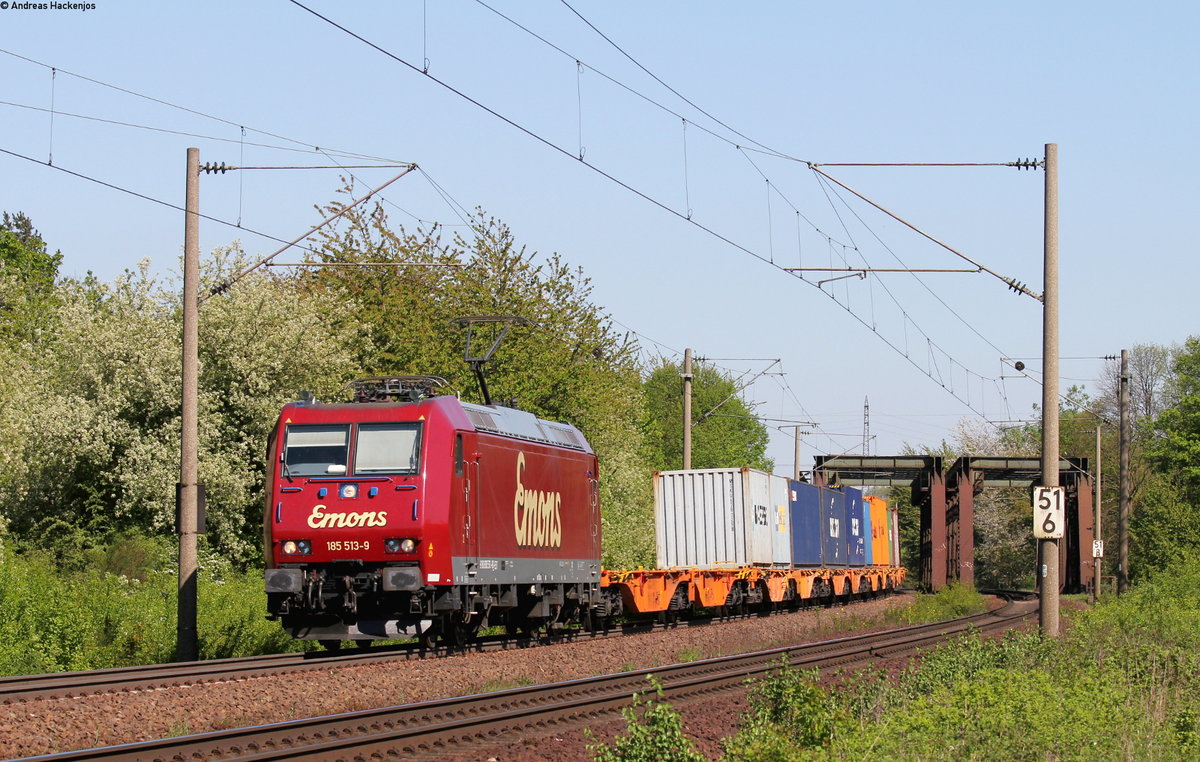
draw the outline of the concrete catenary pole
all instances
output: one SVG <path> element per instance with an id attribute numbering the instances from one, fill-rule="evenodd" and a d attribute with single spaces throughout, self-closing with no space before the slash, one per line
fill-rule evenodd
<path id="1" fill-rule="evenodd" d="M 183 327 L 182 331 L 181 448 L 180 482 L 177 488 L 179 548 L 176 661 L 194 661 L 198 659 L 197 621 L 198 427 L 198 324 L 199 238 L 199 148 L 187 148 L 183 293 L 182 298 Z"/>
<path id="2" fill-rule="evenodd" d="M 683 370 L 682 374 L 683 388 L 683 469 L 690 469 L 692 460 L 692 383 L 693 379 L 692 364 L 692 350 L 688 347 L 684 352 Z"/>
<path id="3" fill-rule="evenodd" d="M 794 426 L 794 479 L 800 482 L 802 475 L 801 449 L 802 439 L 802 433 L 801 426 Z"/>
<path id="4" fill-rule="evenodd" d="M 1129 588 L 1129 524 L 1131 513 L 1131 484 L 1130 461 L 1131 427 L 1130 412 L 1130 383 L 1128 350 L 1122 349 L 1121 354 L 1119 397 L 1120 423 L 1119 450 L 1118 562 L 1117 575 L 1118 593 L 1126 593 Z"/>
<path id="5" fill-rule="evenodd" d="M 1101 424 L 1098 419 L 1095 432 L 1096 438 L 1095 492 L 1094 519 L 1094 540 L 1102 541 L 1102 453 Z M 1101 595 L 1102 557 L 1093 553 L 1093 570 L 1092 603 L 1098 602 Z"/>
<path id="6" fill-rule="evenodd" d="M 1057 144 L 1045 144 L 1044 253 L 1042 435 L 1042 486 L 1059 487 L 1059 331 L 1058 264 L 1058 203 Z M 1044 633 L 1051 638 L 1059 636 L 1059 541 L 1055 539 L 1039 539 L 1041 583 L 1040 589 L 1039 622 Z"/>

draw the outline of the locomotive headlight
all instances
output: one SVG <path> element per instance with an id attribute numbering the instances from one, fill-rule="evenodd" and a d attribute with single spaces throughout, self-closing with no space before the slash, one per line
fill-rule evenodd
<path id="1" fill-rule="evenodd" d="M 351 499 L 357 497 L 358 493 L 358 486 L 355 484 L 343 484 L 340 488 L 339 496 L 342 498 Z"/>
<path id="2" fill-rule="evenodd" d="M 390 538 L 385 541 L 385 546 L 386 552 L 394 554 L 399 553 L 410 554 L 416 551 L 416 540 L 409 538 Z"/>
<path id="3" fill-rule="evenodd" d="M 282 555 L 308 555 L 311 551 L 311 542 L 308 540 L 303 540 L 293 541 L 289 540 L 282 543 L 281 548 Z"/>

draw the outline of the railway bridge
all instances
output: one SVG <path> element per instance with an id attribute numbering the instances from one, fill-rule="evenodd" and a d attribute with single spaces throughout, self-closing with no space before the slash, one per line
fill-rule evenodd
<path id="1" fill-rule="evenodd" d="M 815 457 L 814 480 L 817 484 L 874 487 L 894 486 L 911 487 L 912 505 L 920 509 L 920 567 L 916 576 L 921 586 L 934 592 L 955 581 L 974 586 L 974 497 L 980 491 L 989 487 L 1016 487 L 1030 490 L 1041 480 L 1041 461 L 1037 458 L 1014 458 L 964 455 L 947 468 L 947 459 L 939 456 L 882 456 L 828 455 Z M 1071 593 L 1087 591 L 1095 584 L 1091 552 L 1093 536 L 1092 478 L 1087 458 L 1065 458 L 1060 461 L 1060 482 L 1066 489 L 1066 528 L 1059 555 L 1062 592 Z"/>

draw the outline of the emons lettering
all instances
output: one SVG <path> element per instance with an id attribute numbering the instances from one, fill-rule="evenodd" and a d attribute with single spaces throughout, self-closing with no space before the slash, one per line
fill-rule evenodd
<path id="1" fill-rule="evenodd" d="M 312 512 L 306 522 L 313 529 L 365 527 L 382 527 L 387 525 L 387 515 L 386 511 L 372 512 L 350 512 L 326 513 L 327 507 L 322 504 L 314 505 Z"/>
<path id="2" fill-rule="evenodd" d="M 517 460 L 516 486 L 514 504 L 514 527 L 518 547 L 535 547 L 558 548 L 562 543 L 561 510 L 562 495 L 558 492 L 548 492 L 525 488 L 522 481 L 525 464 L 524 453 L 518 453 Z"/>

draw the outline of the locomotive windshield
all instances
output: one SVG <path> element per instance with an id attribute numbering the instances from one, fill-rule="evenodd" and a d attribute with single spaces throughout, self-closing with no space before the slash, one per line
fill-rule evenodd
<path id="1" fill-rule="evenodd" d="M 388 423 L 364 424 L 358 426 L 354 463 L 354 472 L 359 475 L 375 473 L 416 473 L 419 465 L 421 430 L 419 423 Z"/>
<path id="2" fill-rule="evenodd" d="M 317 476 L 345 474 L 348 458 L 349 425 L 288 425 L 284 453 L 285 473 L 291 476 Z"/>
<path id="3" fill-rule="evenodd" d="M 353 460 L 354 474 L 410 474 L 418 472 L 421 440 L 421 425 L 416 422 L 394 422 L 390 423 L 365 423 L 357 425 Z M 348 474 L 347 470 L 351 425 L 287 425 L 284 455 L 285 477 L 341 476 Z"/>

